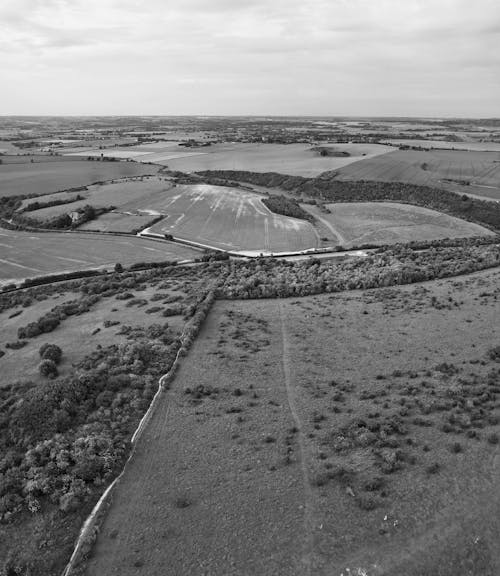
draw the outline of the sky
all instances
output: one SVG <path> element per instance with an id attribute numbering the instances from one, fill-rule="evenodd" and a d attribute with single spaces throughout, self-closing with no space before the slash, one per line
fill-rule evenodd
<path id="1" fill-rule="evenodd" d="M 176 0 L 0 0 L 0 115 L 255 115 L 484 117 L 500 117 L 500 0 Z"/>

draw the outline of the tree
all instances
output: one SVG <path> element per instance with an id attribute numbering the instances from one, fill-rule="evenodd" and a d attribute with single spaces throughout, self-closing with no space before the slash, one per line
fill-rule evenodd
<path id="1" fill-rule="evenodd" d="M 114 269 L 114 271 L 118 273 L 122 273 L 124 269 L 121 263 L 116 263 Z"/>
<path id="2" fill-rule="evenodd" d="M 60 347 L 54 344 L 44 343 L 38 352 L 42 360 L 52 360 L 56 365 L 59 364 L 62 356 L 62 351 Z"/>
<path id="3" fill-rule="evenodd" d="M 48 359 L 44 359 L 39 365 L 39 371 L 42 376 L 49 378 L 53 378 L 58 376 L 58 372 L 56 364 L 53 360 Z"/>

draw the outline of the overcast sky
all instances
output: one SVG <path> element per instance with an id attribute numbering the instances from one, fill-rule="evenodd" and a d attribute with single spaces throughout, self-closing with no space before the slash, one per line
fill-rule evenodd
<path id="1" fill-rule="evenodd" d="M 346 115 L 500 116 L 500 0 L 56 0 L 0 0 L 0 114 L 73 114 Z"/>

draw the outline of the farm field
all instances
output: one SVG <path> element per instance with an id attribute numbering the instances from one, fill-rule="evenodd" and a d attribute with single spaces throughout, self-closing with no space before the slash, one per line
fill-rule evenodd
<path id="1" fill-rule="evenodd" d="M 368 180 L 397 181 L 448 189 L 460 193 L 473 194 L 493 199 L 500 200 L 500 154 L 492 152 L 470 152 L 462 151 L 436 150 L 430 151 L 398 150 L 391 153 L 354 163 L 339 169 L 337 178 L 343 180 Z M 471 185 L 461 185 L 459 181 L 468 181 Z"/>
<path id="2" fill-rule="evenodd" d="M 282 300 L 217 302 L 169 390 L 165 392 L 116 491 L 86 569 L 85 576 L 147 574 L 151 576 L 219 574 L 276 576 L 363 574 L 370 576 L 420 576 L 424 574 L 490 576 L 498 575 L 500 559 L 497 543 L 500 536 L 499 445 L 499 365 L 489 353 L 500 337 L 497 317 L 500 273 L 494 270 L 467 276 L 409 286 Z"/>
<path id="3" fill-rule="evenodd" d="M 390 147 L 374 144 L 337 144 L 327 146 L 339 152 L 345 151 L 351 155 L 347 157 L 321 156 L 316 152 L 311 150 L 312 146 L 304 144 L 234 144 L 202 149 L 206 154 L 170 160 L 162 163 L 166 163 L 170 169 L 191 172 L 206 170 L 243 170 L 257 172 L 276 172 L 293 175 L 308 176 L 316 176 L 323 172 L 333 170 L 357 161 L 363 160 L 390 152 Z"/>
<path id="4" fill-rule="evenodd" d="M 364 203 L 337 203 L 325 205 L 332 213 L 325 213 L 315 206 L 309 205 L 302 206 L 313 215 L 328 236 L 332 236 L 345 247 L 358 246 L 365 243 L 376 244 L 387 244 L 420 240 L 487 235 L 494 235 L 491 231 L 479 225 L 472 223 L 428 209 L 410 205 L 386 202 L 368 202 Z"/>
<path id="5" fill-rule="evenodd" d="M 156 261 L 192 259 L 199 256 L 199 252 L 186 246 L 172 243 L 154 241 L 133 237 L 123 237 L 70 233 L 36 233 L 12 231 L 1 229 L 0 234 L 0 281 L 4 283 L 29 277 L 82 269 L 113 267 L 118 261 L 124 265 L 144 261 L 151 262 Z"/>
<path id="6" fill-rule="evenodd" d="M 97 207 L 117 206 L 115 210 L 83 226 L 88 230 L 119 231 L 133 231 L 144 222 L 144 229 L 155 216 L 166 215 L 164 219 L 152 226 L 150 232 L 162 234 L 168 233 L 183 239 L 218 248 L 240 251 L 281 252 L 315 248 L 318 244 L 318 236 L 311 224 L 305 221 L 274 214 L 261 202 L 260 195 L 238 188 L 204 185 L 177 185 L 161 177 L 149 177 L 90 187 L 88 191 L 79 192 L 85 199 L 71 203 L 25 212 L 28 216 L 44 220 L 75 210 L 87 204 Z M 50 200 L 59 195 L 46 197 Z"/>
<path id="7" fill-rule="evenodd" d="M 159 170 L 158 166 L 146 166 L 142 164 L 131 162 L 98 162 L 82 160 L 55 160 L 51 156 L 41 158 L 52 158 L 51 161 L 42 160 L 31 163 L 28 156 L 13 157 L 17 160 L 10 163 L 4 159 L 4 163 L 0 164 L 0 196 L 8 196 L 38 194 L 47 194 L 70 188 L 88 185 L 95 182 L 111 180 L 117 178 L 136 176 L 143 174 L 156 174 Z M 21 163 L 17 162 L 18 159 L 24 159 Z"/>
<path id="8" fill-rule="evenodd" d="M 327 146 L 340 152 L 344 151 L 348 153 L 347 157 L 322 156 L 312 150 L 313 146 L 304 144 L 271 144 L 233 143 L 215 144 L 207 147 L 193 148 L 179 147 L 177 141 L 163 145 L 159 144 L 130 147 L 120 150 L 96 150 L 71 153 L 75 155 L 113 156 L 125 158 L 130 157 L 139 162 L 156 162 L 168 166 L 169 169 L 189 172 L 224 169 L 245 170 L 259 172 L 279 172 L 292 175 L 315 176 L 325 171 L 333 170 L 364 158 L 369 158 L 392 151 L 392 147 L 375 144 L 337 144 Z"/>
<path id="9" fill-rule="evenodd" d="M 169 216 L 150 227 L 150 232 L 163 234 L 167 233 L 179 238 L 218 248 L 240 252 L 265 253 L 274 253 L 303 250 L 317 247 L 319 242 L 318 234 L 309 222 L 272 213 L 261 201 L 259 195 L 241 189 L 206 185 L 194 185 L 192 186 L 179 186 L 170 190 L 169 198 L 149 207 Z"/>
<path id="10" fill-rule="evenodd" d="M 420 146 L 424 148 L 442 148 L 459 150 L 478 151 L 483 151 L 500 152 L 500 142 L 493 142 L 472 140 L 461 142 L 457 142 L 442 140 L 409 139 L 400 140 L 394 139 L 382 140 L 381 142 L 398 146 L 404 145 L 413 146 Z"/>

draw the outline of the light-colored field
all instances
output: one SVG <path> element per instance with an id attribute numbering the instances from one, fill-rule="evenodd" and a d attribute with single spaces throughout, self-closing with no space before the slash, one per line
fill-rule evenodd
<path id="1" fill-rule="evenodd" d="M 54 160 L 50 161 L 38 160 L 32 163 L 24 157 L 18 157 L 25 161 L 21 163 L 6 163 L 0 164 L 0 196 L 7 196 L 35 194 L 47 194 L 74 187 L 88 185 L 95 182 L 112 180 L 116 178 L 129 177 L 144 174 L 155 174 L 159 171 L 157 166 L 147 166 L 139 163 L 127 162 L 103 162 L 65 159 L 60 161 Z"/>
<path id="2" fill-rule="evenodd" d="M 334 237 L 345 247 L 358 246 L 365 243 L 376 244 L 388 244 L 421 240 L 427 240 L 485 235 L 494 235 L 491 231 L 479 225 L 472 223 L 429 209 L 410 205 L 385 202 L 368 202 L 364 203 L 338 203 L 326 205 L 332 211 L 329 215 L 310 205 L 304 205 L 304 209 L 312 213 L 329 235 Z"/>
<path id="3" fill-rule="evenodd" d="M 420 146 L 424 148 L 442 148 L 459 150 L 480 151 L 485 151 L 500 152 L 500 142 L 474 141 L 457 142 L 442 140 L 434 140 L 408 139 L 400 140 L 396 139 L 392 140 L 382 140 L 383 143 L 388 143 L 399 146 L 403 145 L 414 146 Z"/>
<path id="4" fill-rule="evenodd" d="M 171 169 L 186 172 L 206 170 L 244 170 L 258 172 L 278 172 L 292 175 L 315 176 L 323 172 L 333 170 L 364 158 L 369 158 L 391 151 L 392 147 L 375 144 L 333 144 L 329 146 L 339 151 L 347 151 L 350 157 L 322 157 L 316 152 L 311 150 L 312 146 L 304 144 L 245 144 L 241 143 L 219 144 L 198 148 L 183 148 L 175 142 L 162 146 L 154 144 L 154 148 L 144 145 L 117 150 L 113 149 L 76 152 L 73 155 L 85 155 L 125 157 L 132 157 L 139 162 L 156 162 L 167 166 Z"/>
<path id="5" fill-rule="evenodd" d="M 150 207 L 169 216 L 151 227 L 151 232 L 165 234 L 226 250 L 272 253 L 303 250 L 313 248 L 318 245 L 317 233 L 309 222 L 274 214 L 262 203 L 259 196 L 241 189 L 206 185 L 179 186 L 168 191 L 165 198 Z"/>
<path id="6" fill-rule="evenodd" d="M 192 576 L 227 574 L 237 576 L 368 575 L 405 576 L 474 574 L 497 575 L 500 558 L 497 542 L 500 534 L 499 447 L 485 439 L 498 429 L 498 386 L 486 374 L 499 369 L 486 353 L 500 336 L 497 319 L 498 270 L 462 278 L 404 287 L 299 299 L 217 303 L 169 390 L 165 392 L 116 491 L 86 571 L 87 576 L 113 575 L 128 576 L 141 571 L 151 576 Z M 199 385 L 206 392 L 197 398 L 189 392 Z"/>
<path id="7" fill-rule="evenodd" d="M 178 244 L 158 242 L 134 237 L 119 237 L 99 235 L 70 233 L 35 233 L 0 230 L 0 280 L 4 281 L 15 280 L 42 275 L 97 267 L 112 268 L 116 262 L 127 264 L 144 261 L 184 260 L 199 257 L 199 252 Z"/>
<path id="8" fill-rule="evenodd" d="M 397 181 L 443 188 L 463 193 L 469 193 L 500 200 L 500 154 L 492 152 L 474 152 L 441 150 L 425 151 L 402 151 L 398 150 L 391 153 L 354 163 L 340 169 L 338 178 L 348 180 L 366 180 Z M 460 185 L 458 181 L 468 181 L 471 185 Z"/>
<path id="9" fill-rule="evenodd" d="M 335 150 L 349 152 L 350 157 L 334 157 L 330 156 L 322 157 L 316 152 L 311 150 L 312 146 L 304 144 L 291 144 L 287 145 L 273 144 L 235 144 L 214 146 L 201 150 L 207 154 L 176 159 L 164 162 L 171 169 L 187 172 L 206 170 L 239 170 L 259 172 L 276 172 L 293 175 L 308 176 L 316 176 L 323 172 L 333 170 L 354 162 L 387 153 L 392 148 L 374 144 L 341 144 L 331 145 Z"/>

